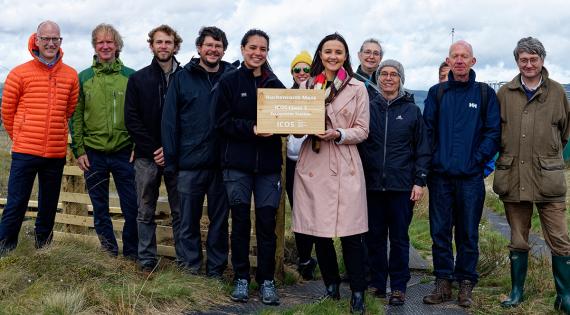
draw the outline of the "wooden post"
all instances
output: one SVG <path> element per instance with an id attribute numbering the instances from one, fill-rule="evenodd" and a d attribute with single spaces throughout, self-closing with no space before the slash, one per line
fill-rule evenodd
<path id="1" fill-rule="evenodd" d="M 85 184 L 84 177 L 80 175 L 65 175 L 65 171 L 62 181 L 62 192 L 85 193 Z M 88 216 L 87 206 L 79 203 L 62 201 L 62 213 L 75 215 Z M 88 228 L 80 226 L 65 224 L 63 230 L 65 232 L 84 234 L 88 233 Z M 68 148 L 66 159 L 66 167 L 76 165 L 76 160 L 71 152 Z"/>
<path id="2" fill-rule="evenodd" d="M 275 273 L 277 279 L 284 280 L 284 260 L 285 238 L 285 211 L 286 207 L 285 203 L 286 183 L 286 172 L 285 168 L 286 162 L 286 145 L 287 141 L 282 141 L 282 153 L 283 161 L 281 175 L 282 190 L 281 194 L 280 203 L 276 215 L 276 230 L 275 232 L 277 237 L 276 248 L 275 260 L 276 264 Z"/>

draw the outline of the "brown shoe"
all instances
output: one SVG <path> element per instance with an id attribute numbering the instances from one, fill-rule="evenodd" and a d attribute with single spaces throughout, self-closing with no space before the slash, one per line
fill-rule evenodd
<path id="1" fill-rule="evenodd" d="M 439 304 L 451 300 L 451 282 L 450 280 L 438 278 L 435 282 L 435 287 L 433 291 L 428 295 L 424 296 L 423 301 L 426 304 Z"/>
<path id="2" fill-rule="evenodd" d="M 469 307 L 473 304 L 472 296 L 472 292 L 474 285 L 471 281 L 467 280 L 461 280 L 458 295 L 458 305 L 464 307 L 468 308 Z"/>
<path id="3" fill-rule="evenodd" d="M 405 302 L 405 293 L 402 292 L 398 290 L 394 290 L 393 292 L 392 290 L 389 300 L 389 304 L 395 306 L 403 305 Z"/>

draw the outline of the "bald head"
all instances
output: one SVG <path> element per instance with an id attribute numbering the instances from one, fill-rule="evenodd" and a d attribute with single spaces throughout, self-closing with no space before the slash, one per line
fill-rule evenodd
<path id="1" fill-rule="evenodd" d="M 473 50 L 471 45 L 467 42 L 463 40 L 459 40 L 451 45 L 449 51 L 449 55 L 446 59 L 446 63 L 449 64 L 454 80 L 459 81 L 468 82 L 471 68 L 476 63 L 476 59 L 473 55 Z"/>
<path id="2" fill-rule="evenodd" d="M 57 23 L 56 23 L 52 21 L 49 20 L 41 22 L 38 26 L 36 32 L 40 37 L 43 32 L 52 31 L 56 31 L 59 35 L 60 33 L 60 29 Z"/>
<path id="3" fill-rule="evenodd" d="M 449 51 L 449 55 L 451 55 L 453 50 L 456 46 L 461 46 L 465 48 L 469 52 L 472 57 L 473 55 L 473 49 L 471 45 L 467 41 L 463 40 L 458 40 L 450 46 Z"/>
<path id="4" fill-rule="evenodd" d="M 35 43 L 38 48 L 39 57 L 45 62 L 53 62 L 57 58 L 61 43 L 62 39 L 60 35 L 60 31 L 59 27 L 55 22 L 49 21 L 44 21 L 38 25 L 36 34 Z"/>

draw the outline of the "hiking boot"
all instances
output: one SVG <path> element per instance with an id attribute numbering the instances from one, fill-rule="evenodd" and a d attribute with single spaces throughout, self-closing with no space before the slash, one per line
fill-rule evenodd
<path id="1" fill-rule="evenodd" d="M 280 303 L 279 297 L 276 290 L 275 286 L 275 282 L 272 280 L 264 280 L 260 287 L 260 291 L 262 299 L 262 303 L 268 305 L 279 305 Z"/>
<path id="2" fill-rule="evenodd" d="M 335 300 L 340 300 L 339 284 L 331 284 L 325 287 L 325 294 L 322 298 L 322 299 L 326 299 L 329 298 Z"/>
<path id="3" fill-rule="evenodd" d="M 473 303 L 472 296 L 472 291 L 474 286 L 473 282 L 472 282 L 468 280 L 461 280 L 460 285 L 457 300 L 458 298 L 458 304 L 459 306 L 468 308 L 469 306 L 470 308 Z"/>
<path id="4" fill-rule="evenodd" d="M 298 264 L 298 266 L 297 270 L 304 280 L 314 280 L 315 278 L 315 272 L 317 264 L 317 260 L 313 258 L 310 258 L 307 262 L 301 263 Z"/>
<path id="5" fill-rule="evenodd" d="M 389 304 L 395 306 L 399 306 L 404 304 L 405 302 L 405 293 L 401 291 L 397 290 L 393 290 L 395 291 L 392 291 L 389 300 Z"/>
<path id="6" fill-rule="evenodd" d="M 236 279 L 234 283 L 234 289 L 232 292 L 230 298 L 231 296 L 232 301 L 237 302 L 242 302 L 244 303 L 248 301 L 249 297 L 248 290 L 249 292 L 248 281 L 245 279 Z"/>
<path id="7" fill-rule="evenodd" d="M 424 296 L 423 301 L 426 304 L 439 304 L 451 300 L 451 281 L 447 279 L 438 278 L 435 282 L 435 287 L 433 291 L 428 295 Z"/>
<path id="8" fill-rule="evenodd" d="M 365 313 L 364 292 L 360 291 L 353 291 L 352 294 L 350 304 L 350 313 L 353 314 L 359 314 L 364 315 Z"/>

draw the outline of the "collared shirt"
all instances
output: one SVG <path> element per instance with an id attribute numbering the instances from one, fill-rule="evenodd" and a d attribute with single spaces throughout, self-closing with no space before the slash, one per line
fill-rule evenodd
<path id="1" fill-rule="evenodd" d="M 168 86 L 170 76 L 175 72 L 178 66 L 178 64 L 173 58 L 172 62 L 172 66 L 170 70 L 170 71 L 164 73 L 166 82 Z"/>
<path id="2" fill-rule="evenodd" d="M 542 75 L 541 75 L 539 83 L 533 88 L 527 85 L 524 81 L 522 75 L 521 76 L 520 80 L 528 100 L 530 100 L 534 95 L 538 89 L 538 87 L 540 87 L 543 81 Z"/>

